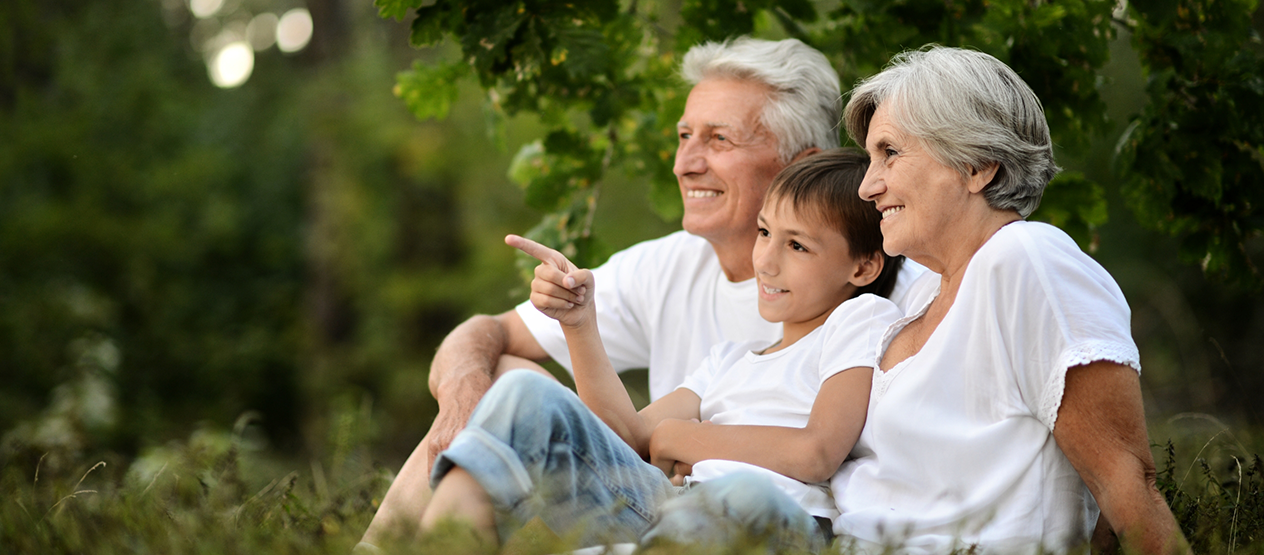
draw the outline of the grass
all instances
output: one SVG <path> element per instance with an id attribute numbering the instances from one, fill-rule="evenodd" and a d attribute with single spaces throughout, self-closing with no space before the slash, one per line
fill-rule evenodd
<path id="1" fill-rule="evenodd" d="M 364 448 L 334 449 L 329 460 L 300 468 L 252 447 L 237 433 L 200 430 L 185 440 L 148 451 L 134 460 L 108 456 L 97 459 L 67 450 L 44 451 L 9 446 L 0 457 L 0 553 L 21 554 L 171 554 L 271 553 L 350 554 L 393 478 L 390 470 L 371 466 Z M 1224 429 L 1213 433 L 1203 429 L 1156 445 L 1160 487 L 1196 553 L 1264 553 L 1264 462 Z M 455 525 L 408 545 L 395 546 L 394 552 L 454 555 L 492 553 Z M 554 554 L 567 546 L 540 525 L 529 526 L 500 551 L 514 555 Z M 759 552 L 757 546 L 737 545 L 710 551 L 729 553 Z"/>

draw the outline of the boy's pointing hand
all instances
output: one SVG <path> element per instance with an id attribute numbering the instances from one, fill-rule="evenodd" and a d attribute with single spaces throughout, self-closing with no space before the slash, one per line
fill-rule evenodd
<path id="1" fill-rule="evenodd" d="M 579 326 L 593 321 L 594 310 L 591 292 L 595 291 L 593 276 L 589 270 L 579 269 L 558 251 L 517 235 L 509 235 L 504 239 L 507 245 L 517 248 L 541 262 L 535 269 L 535 276 L 531 284 L 531 300 L 533 305 L 544 314 L 568 326 Z"/>

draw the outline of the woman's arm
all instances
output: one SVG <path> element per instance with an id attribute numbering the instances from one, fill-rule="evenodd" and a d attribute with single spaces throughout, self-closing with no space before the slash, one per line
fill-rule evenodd
<path id="1" fill-rule="evenodd" d="M 1156 488 L 1156 471 L 1147 436 L 1138 373 L 1130 367 L 1107 361 L 1098 361 L 1068 369 L 1062 400 L 1053 432 L 1056 442 L 1086 484 L 1101 508 L 1103 519 L 1117 535 L 1125 550 L 1151 554 L 1189 553 L 1190 549 L 1163 497 Z M 1099 540 L 1109 534 L 1094 534 Z"/>
<path id="2" fill-rule="evenodd" d="M 835 473 L 858 439 L 866 418 L 872 375 L 872 368 L 858 367 L 837 373 L 824 382 L 813 404 L 807 425 L 803 429 L 773 426 L 712 425 L 680 420 L 663 420 L 654 431 L 650 444 L 651 461 L 677 461 L 691 465 L 701 460 L 720 459 L 744 462 L 765 468 L 804 482 L 820 482 L 828 479 Z"/>

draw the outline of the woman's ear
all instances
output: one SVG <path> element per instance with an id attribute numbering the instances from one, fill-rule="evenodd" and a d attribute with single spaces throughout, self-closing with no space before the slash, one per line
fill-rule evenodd
<path id="1" fill-rule="evenodd" d="M 885 262 L 885 258 L 882 251 L 880 250 L 872 253 L 868 256 L 861 259 L 849 281 L 853 285 L 858 288 L 863 287 L 868 285 L 878 278 L 883 268 Z"/>
<path id="2" fill-rule="evenodd" d="M 992 182 L 999 169 L 999 163 L 993 162 L 981 168 L 970 167 L 971 172 L 968 178 L 968 188 L 971 193 L 980 193 L 986 186 Z"/>

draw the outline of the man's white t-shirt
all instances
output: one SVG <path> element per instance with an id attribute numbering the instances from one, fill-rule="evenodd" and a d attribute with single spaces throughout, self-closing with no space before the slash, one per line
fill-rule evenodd
<path id="1" fill-rule="evenodd" d="M 805 428 L 820 387 L 826 380 L 842 371 L 858 367 L 872 367 L 883 332 L 901 315 L 896 305 L 887 299 L 867 294 L 846 301 L 829 316 L 826 322 L 789 347 L 766 355 L 755 354 L 770 346 L 770 342 L 723 343 L 714 347 L 709 357 L 680 385 L 701 397 L 700 417 L 717 425 L 754 425 Z M 838 515 L 826 484 L 806 484 L 764 468 L 736 461 L 707 460 L 696 463 L 687 481 L 706 481 L 737 471 L 754 472 L 766 476 L 811 514 L 831 518 Z"/>
<path id="2" fill-rule="evenodd" d="M 1087 544 L 1099 511 L 1082 480 L 1056 444 L 1052 435 L 1069 368 L 1104 359 L 1140 370 L 1138 351 L 1130 335 L 1130 310 L 1113 278 L 1059 229 L 1042 223 L 1014 222 L 1001 229 L 970 259 L 953 305 L 919 352 L 885 372 L 875 371 L 866 425 L 851 456 L 830 483 L 841 515 L 835 519 L 835 533 L 849 535 L 878 550 L 877 544 L 902 544 L 907 553 L 945 553 L 962 546 L 979 545 L 982 553 L 1060 552 Z M 928 273 L 915 283 L 908 296 L 909 312 L 885 331 L 880 354 L 904 325 L 923 314 L 939 292 L 940 276 Z"/>
<path id="3" fill-rule="evenodd" d="M 758 312 L 756 279 L 734 283 L 727 280 L 711 245 L 704 239 L 681 230 L 658 239 L 643 242 L 615 254 L 606 263 L 593 270 L 596 287 L 595 298 L 599 331 L 615 371 L 648 367 L 651 400 L 655 400 L 679 387 L 688 373 L 697 368 L 713 346 L 726 341 L 771 343 L 781 337 L 781 325 L 765 321 Z M 540 346 L 559 364 L 573 373 L 568 351 L 560 324 L 542 314 L 528 300 L 515 309 Z M 898 303 L 916 277 L 926 269 L 906 259 L 891 299 Z"/>

